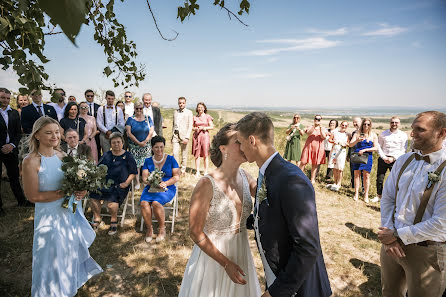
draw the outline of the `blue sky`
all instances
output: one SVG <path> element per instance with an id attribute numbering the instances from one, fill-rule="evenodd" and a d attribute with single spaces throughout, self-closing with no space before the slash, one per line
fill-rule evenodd
<path id="1" fill-rule="evenodd" d="M 182 23 L 176 18 L 177 6 L 181 1 L 152 0 L 151 4 L 161 29 L 166 36 L 173 36 L 172 29 L 180 33 L 175 42 L 164 41 L 159 37 L 144 0 L 128 0 L 123 3 L 116 1 L 116 15 L 126 27 L 129 39 L 135 41 L 139 55 L 137 61 L 146 64 L 147 76 L 139 88 L 130 88 L 138 96 L 145 92 L 151 92 L 155 100 L 166 106 L 174 105 L 178 96 L 185 96 L 191 105 L 199 101 L 229 107 L 257 106 L 262 107 L 295 107 L 299 108 L 334 107 L 410 106 L 427 108 L 446 107 L 446 1 L 376 1 L 251 1 L 250 14 L 241 17 L 250 27 L 243 26 L 213 4 L 211 0 L 201 0 L 199 13 Z M 83 99 L 83 91 L 88 88 L 99 90 L 113 89 L 118 95 L 123 93 L 123 89 L 117 88 L 101 72 L 107 61 L 101 49 L 93 40 L 91 28 L 84 26 L 77 40 L 77 48 L 61 35 L 48 38 L 46 54 L 52 60 L 45 66 L 50 76 L 50 81 L 64 88 L 67 93 Z M 0 71 L 1 82 L 13 90 L 19 87 L 13 74 Z M 227 6 L 237 11 L 238 1 L 225 1 Z"/>

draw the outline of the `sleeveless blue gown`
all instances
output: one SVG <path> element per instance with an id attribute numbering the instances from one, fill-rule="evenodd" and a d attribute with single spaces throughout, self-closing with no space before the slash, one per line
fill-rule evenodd
<path id="1" fill-rule="evenodd" d="M 31 297 L 63 297 L 76 295 L 78 288 L 94 275 L 102 272 L 102 268 L 91 258 L 88 249 L 93 242 L 96 234 L 86 219 L 80 206 L 73 215 L 71 210 L 60 207 L 64 198 L 50 202 L 35 203 L 34 235 L 33 246 L 32 279 Z M 61 169 L 62 161 L 55 155 L 51 157 L 41 156 L 41 163 L 38 175 L 40 192 L 60 190 L 64 173 Z"/>

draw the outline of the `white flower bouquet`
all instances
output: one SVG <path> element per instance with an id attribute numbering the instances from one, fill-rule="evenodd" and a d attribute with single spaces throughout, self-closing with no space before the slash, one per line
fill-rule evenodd
<path id="1" fill-rule="evenodd" d="M 62 181 L 62 186 L 61 190 L 64 194 L 66 196 L 62 204 L 62 207 L 72 209 L 72 212 L 75 213 L 78 201 L 74 198 L 74 192 L 77 191 L 99 192 L 100 189 L 110 187 L 113 182 L 112 180 L 106 181 L 106 177 L 108 169 L 106 165 L 97 165 L 92 161 L 83 157 L 77 157 L 67 156 L 62 159 L 62 170 L 64 173 L 64 177 Z"/>
<path id="2" fill-rule="evenodd" d="M 162 177 L 164 177 L 165 173 L 159 169 L 157 168 L 154 169 L 150 174 L 147 179 L 148 183 L 150 186 L 148 192 L 154 193 L 158 192 L 162 192 L 167 191 L 163 188 L 162 188 L 159 186 L 162 181 Z"/>

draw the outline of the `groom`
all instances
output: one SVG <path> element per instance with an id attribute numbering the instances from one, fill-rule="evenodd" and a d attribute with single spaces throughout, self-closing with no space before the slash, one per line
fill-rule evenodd
<path id="1" fill-rule="evenodd" d="M 254 226 L 256 239 L 266 276 L 267 290 L 261 297 L 271 296 L 276 297 L 288 296 L 303 297 L 326 297 L 332 295 L 320 244 L 314 190 L 309 180 L 299 168 L 283 159 L 274 148 L 274 128 L 271 120 L 266 114 L 259 112 L 253 112 L 242 118 L 236 125 L 237 135 L 237 140 L 240 144 L 240 148 L 249 162 L 256 162 L 260 170 L 259 175 L 254 214 Z"/>

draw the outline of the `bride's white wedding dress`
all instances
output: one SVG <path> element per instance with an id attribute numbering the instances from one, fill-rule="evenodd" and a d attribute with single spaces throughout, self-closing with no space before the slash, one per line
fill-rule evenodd
<path id="1" fill-rule="evenodd" d="M 235 284 L 229 277 L 222 266 L 204 252 L 195 244 L 186 267 L 179 294 L 179 297 L 231 297 L 229 296 L 257 297 L 261 296 L 261 291 L 249 245 L 248 236 L 246 228 L 246 220 L 252 210 L 252 201 L 249 189 L 248 181 L 243 170 L 239 170 L 243 181 L 243 192 L 242 211 L 239 219 L 234 202 L 229 199 L 222 190 L 216 186 L 212 177 L 207 175 L 202 178 L 207 178 L 211 181 L 213 188 L 213 197 L 211 201 L 204 229 L 204 232 L 213 243 L 219 251 L 232 261 L 241 267 L 245 274 L 246 285 Z"/>

